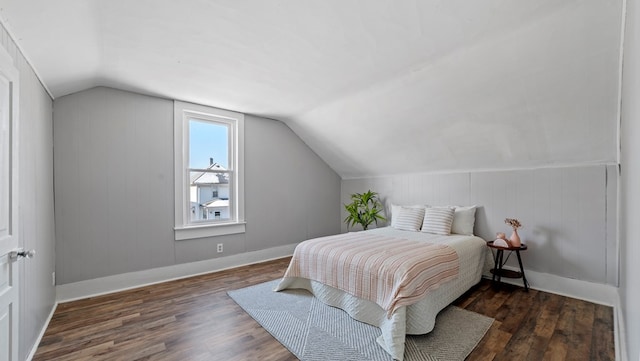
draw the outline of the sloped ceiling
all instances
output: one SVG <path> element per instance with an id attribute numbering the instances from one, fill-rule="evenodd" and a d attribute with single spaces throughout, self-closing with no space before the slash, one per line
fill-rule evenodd
<path id="1" fill-rule="evenodd" d="M 284 121 L 339 174 L 345 178 L 414 172 L 533 167 L 616 161 L 622 0 L 441 0 L 284 0 L 280 1 L 148 0 L 0 0 L 0 16 L 55 97 L 102 85 L 250 113 Z"/>

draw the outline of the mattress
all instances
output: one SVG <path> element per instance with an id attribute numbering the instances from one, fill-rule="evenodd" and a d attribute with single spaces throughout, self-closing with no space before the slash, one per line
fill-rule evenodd
<path id="1" fill-rule="evenodd" d="M 395 360 L 403 360 L 405 336 L 425 334 L 433 330 L 437 314 L 471 287 L 479 282 L 482 276 L 487 252 L 486 242 L 481 238 L 474 236 L 455 235 L 443 236 L 420 232 L 404 231 L 389 227 L 363 231 L 365 232 L 392 237 L 423 241 L 428 243 L 443 244 L 450 246 L 455 250 L 459 257 L 460 269 L 458 277 L 429 292 L 423 299 L 411 305 L 400 307 L 389 317 L 384 309 L 374 302 L 358 298 L 352 295 L 321 283 L 302 278 L 288 278 L 282 280 L 276 289 L 299 288 L 308 290 L 324 303 L 342 309 L 355 319 L 380 328 L 382 333 L 377 341 Z"/>

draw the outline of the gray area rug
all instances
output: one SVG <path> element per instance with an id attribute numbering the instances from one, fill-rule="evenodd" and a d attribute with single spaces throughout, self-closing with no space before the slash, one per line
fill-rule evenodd
<path id="1" fill-rule="evenodd" d="M 347 313 L 339 309 L 325 305 L 305 290 L 287 290 L 280 292 L 272 291 L 280 280 L 276 280 L 245 288 L 228 292 L 229 296 L 281 343 L 302 361 L 335 360 L 372 361 L 392 361 L 391 357 L 376 343 L 376 339 L 381 333 L 378 328 L 352 319 Z M 450 305 L 438 314 L 434 331 L 426 335 L 416 336 L 407 336 L 405 347 L 405 361 L 463 361 L 475 347 L 491 326 L 494 319 Z"/>

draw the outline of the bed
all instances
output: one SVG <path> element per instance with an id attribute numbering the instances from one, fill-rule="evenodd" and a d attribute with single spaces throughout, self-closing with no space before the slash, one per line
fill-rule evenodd
<path id="1" fill-rule="evenodd" d="M 393 227 L 385 227 L 376 229 L 342 235 L 347 238 L 355 236 L 392 239 L 391 244 L 395 244 L 392 240 L 405 240 L 443 246 L 455 252 L 458 269 L 455 275 L 446 274 L 442 281 L 429 286 L 424 294 L 411 300 L 365 299 L 348 292 L 326 284 L 332 284 L 331 279 L 319 281 L 300 276 L 291 270 L 296 254 L 287 271 L 275 291 L 294 288 L 307 290 L 324 303 L 344 310 L 353 318 L 380 328 L 382 333 L 376 342 L 396 360 L 403 360 L 405 336 L 425 334 L 433 330 L 437 314 L 471 287 L 480 281 L 484 269 L 487 250 L 486 243 L 483 239 L 472 235 L 462 235 L 454 234 L 446 236 L 416 231 L 399 230 Z M 337 236 L 330 236 L 309 241 L 328 241 Z M 447 262 L 452 263 L 449 257 Z"/>

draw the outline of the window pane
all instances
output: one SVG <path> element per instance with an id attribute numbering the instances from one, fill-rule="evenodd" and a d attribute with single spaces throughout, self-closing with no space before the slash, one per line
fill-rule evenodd
<path id="1" fill-rule="evenodd" d="M 230 173 L 214 172 L 190 171 L 190 222 L 208 220 L 214 220 L 226 221 L 231 220 L 231 210 L 229 198 L 231 193 L 230 188 L 230 180 L 232 176 Z"/>
<path id="2" fill-rule="evenodd" d="M 189 168 L 207 169 L 215 164 L 225 169 L 229 169 L 229 127 L 227 124 L 217 123 L 195 119 L 189 119 Z"/>

